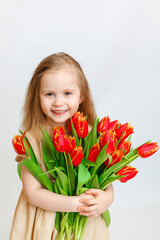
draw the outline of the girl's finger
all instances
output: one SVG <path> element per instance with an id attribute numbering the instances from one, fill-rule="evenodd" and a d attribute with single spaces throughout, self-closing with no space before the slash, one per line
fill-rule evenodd
<path id="1" fill-rule="evenodd" d="M 79 202 L 87 205 L 93 205 L 97 203 L 97 199 L 96 198 L 90 199 L 85 199 L 83 198 L 82 200 L 81 198 Z"/>
<path id="2" fill-rule="evenodd" d="M 98 193 L 99 191 L 99 189 L 90 189 L 86 191 L 85 190 L 85 194 L 93 194 L 94 195 Z"/>
<path id="3" fill-rule="evenodd" d="M 97 210 L 97 206 L 96 205 L 92 205 L 90 206 L 81 206 L 76 209 L 80 212 L 92 212 Z"/>
<path id="4" fill-rule="evenodd" d="M 98 215 L 98 212 L 96 211 L 92 212 L 80 212 L 79 214 L 84 216 L 93 217 Z"/>

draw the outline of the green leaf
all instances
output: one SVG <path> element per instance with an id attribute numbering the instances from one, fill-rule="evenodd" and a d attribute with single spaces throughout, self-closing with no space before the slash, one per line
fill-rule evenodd
<path id="1" fill-rule="evenodd" d="M 48 145 L 45 138 L 43 138 L 42 141 L 42 153 L 44 162 L 50 174 L 55 178 L 56 178 L 56 175 L 54 171 L 51 170 L 53 170 L 55 165 L 55 161 L 53 160 L 54 161 L 50 161 L 52 158 L 52 154 Z"/>
<path id="2" fill-rule="evenodd" d="M 83 162 L 84 165 L 88 167 L 93 167 L 98 165 L 96 163 L 91 161 L 87 159 L 84 159 Z"/>
<path id="3" fill-rule="evenodd" d="M 114 173 L 117 168 L 118 168 L 119 165 L 120 167 L 120 162 L 119 162 L 115 164 L 114 165 L 107 169 L 107 171 L 104 171 L 99 178 L 99 180 L 100 186 L 101 186 L 103 182 L 107 180 L 107 176 L 108 177 L 113 173 Z"/>
<path id="4" fill-rule="evenodd" d="M 93 166 L 92 176 L 92 178 L 95 174 L 97 170 L 104 162 L 108 157 L 108 154 L 106 154 L 106 151 L 108 144 L 109 143 L 105 144 L 103 148 L 101 150 L 97 158 L 95 164 L 96 162 L 96 166 L 94 168 Z"/>
<path id="5" fill-rule="evenodd" d="M 123 177 L 124 176 L 117 176 L 116 174 L 112 174 L 108 179 L 107 177 L 107 180 L 103 182 L 103 183 L 100 188 L 102 190 L 103 190 L 113 182 L 116 180 L 117 180 Z"/>
<path id="6" fill-rule="evenodd" d="M 68 196 L 68 179 L 65 173 L 58 168 L 56 166 L 55 169 L 57 173 L 58 177 L 59 175 L 60 183 L 61 181 L 63 191 L 66 193 L 65 196 L 67 194 Z"/>
<path id="7" fill-rule="evenodd" d="M 28 170 L 40 183 L 42 185 L 48 189 L 48 190 L 53 191 L 53 187 L 51 182 L 47 176 L 45 175 L 41 175 L 44 173 L 40 167 L 32 160 L 28 158 L 27 158 L 23 160 L 22 163 Z"/>
<path id="8" fill-rule="evenodd" d="M 92 135 L 91 139 L 90 148 L 95 144 L 98 142 L 97 130 L 98 120 L 96 115 L 92 129 Z"/>
<path id="9" fill-rule="evenodd" d="M 54 182 L 53 184 L 54 188 L 54 192 L 59 194 L 60 193 L 57 182 Z"/>
<path id="10" fill-rule="evenodd" d="M 75 217 L 77 213 L 73 212 L 70 212 L 68 218 L 69 221 L 72 226 L 74 225 Z"/>
<path id="11" fill-rule="evenodd" d="M 84 156 L 87 160 L 89 152 L 90 148 L 90 146 L 92 135 L 92 130 L 91 130 L 85 139 L 84 153 Z"/>
<path id="12" fill-rule="evenodd" d="M 56 162 L 56 150 L 52 140 L 51 139 L 48 133 L 44 127 L 44 131 L 41 127 L 41 130 L 46 141 L 46 142 L 48 145 L 50 149 L 52 156 L 52 160 L 53 158 Z"/>
<path id="13" fill-rule="evenodd" d="M 63 218 L 62 218 L 61 223 L 60 226 L 61 224 L 61 229 L 64 229 L 68 218 L 69 212 L 68 212 L 66 213 L 65 214 Z"/>
<path id="14" fill-rule="evenodd" d="M 71 117 L 70 121 L 71 119 L 72 132 L 73 136 L 74 136 L 76 141 L 76 145 L 79 146 L 80 144 L 79 137 L 78 139 L 77 133 L 73 125 L 73 122 Z"/>
<path id="15" fill-rule="evenodd" d="M 81 163 L 78 167 L 78 178 L 77 190 L 76 192 L 78 196 L 79 193 L 79 189 L 86 183 L 91 179 L 91 176 L 89 172 L 82 162 Z"/>
<path id="16" fill-rule="evenodd" d="M 23 143 L 26 151 L 26 155 L 29 156 L 30 156 L 31 159 L 38 165 L 39 165 L 39 163 L 37 159 L 33 149 L 27 137 L 25 136 L 23 139 Z"/>
<path id="17" fill-rule="evenodd" d="M 79 190 L 79 194 L 83 193 L 88 190 L 90 189 L 86 187 L 81 187 Z"/>
<path id="18" fill-rule="evenodd" d="M 22 180 L 21 173 L 22 165 L 22 161 L 18 163 L 17 168 L 18 173 L 20 180 Z"/>
<path id="19" fill-rule="evenodd" d="M 108 208 L 102 215 L 103 218 L 107 227 L 108 228 L 110 224 L 110 214 Z"/>
<path id="20" fill-rule="evenodd" d="M 137 154 L 137 149 L 135 149 L 131 150 L 127 155 L 124 156 L 129 159 L 130 158 Z"/>
<path id="21" fill-rule="evenodd" d="M 114 171 L 114 173 L 118 172 L 118 171 L 129 164 L 133 161 L 138 157 L 140 156 L 137 154 L 136 154 L 132 156 L 127 160 L 125 158 L 125 161 L 122 157 L 122 160 Z"/>
<path id="22" fill-rule="evenodd" d="M 101 186 L 103 182 L 112 174 L 117 172 L 124 167 L 127 166 L 127 165 L 138 157 L 138 153 L 137 155 L 135 151 L 135 153 L 130 155 L 132 156 L 127 160 L 126 159 L 126 155 L 124 159 L 123 157 L 121 161 L 117 163 L 112 166 L 99 177 L 99 182 Z"/>
<path id="23" fill-rule="evenodd" d="M 68 196 L 68 194 L 64 191 L 60 185 L 58 185 L 59 190 L 60 194 Z"/>
<path id="24" fill-rule="evenodd" d="M 99 189 L 100 187 L 98 177 L 98 175 L 95 175 L 91 181 L 90 188 L 94 188 Z"/>
<path id="25" fill-rule="evenodd" d="M 69 181 L 70 179 L 71 193 L 72 191 L 72 194 L 75 189 L 75 175 L 73 166 L 72 161 L 70 155 L 71 154 L 68 154 L 69 164 L 69 169 L 70 177 Z"/>
<path id="26" fill-rule="evenodd" d="M 56 229 L 59 233 L 60 229 L 60 225 L 62 217 L 60 212 L 56 212 L 55 226 Z"/>

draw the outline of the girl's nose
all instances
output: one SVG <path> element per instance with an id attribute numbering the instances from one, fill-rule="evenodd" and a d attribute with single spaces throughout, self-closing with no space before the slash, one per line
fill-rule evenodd
<path id="1" fill-rule="evenodd" d="M 63 100 L 61 96 L 56 96 L 54 99 L 53 105 L 58 106 L 62 106 L 64 104 L 63 101 Z"/>

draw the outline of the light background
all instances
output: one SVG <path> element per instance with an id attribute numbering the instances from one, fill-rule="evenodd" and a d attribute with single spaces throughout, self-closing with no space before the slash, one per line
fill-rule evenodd
<path id="1" fill-rule="evenodd" d="M 0 239 L 8 240 L 14 211 L 21 188 L 21 184 L 16 171 L 17 164 L 14 160 L 15 154 L 12 148 L 11 139 L 18 131 L 21 120 L 21 108 L 24 100 L 25 90 L 34 70 L 39 62 L 46 56 L 56 52 L 63 51 L 69 54 L 79 61 L 88 79 L 96 107 L 97 113 L 100 118 L 108 114 L 112 120 L 119 119 L 121 123 L 130 122 L 134 127 L 135 132 L 132 138 L 134 148 L 150 139 L 160 142 L 159 134 L 160 116 L 160 16 L 160 0 L 136 0 L 132 1 L 124 0 L 83 0 L 79 1 L 69 0 L 45 0 L 24 1 L 17 0 L 7 1 L 0 1 L 0 110 L 0 127 L 1 135 L 0 139 L 1 159 L 0 187 L 1 191 L 0 230 Z M 160 239 L 160 151 L 148 159 L 137 159 L 133 164 L 140 172 L 134 179 L 124 184 L 117 181 L 114 185 L 115 199 L 110 209 L 112 221 L 110 227 L 111 240 L 124 239 L 122 240 Z"/>

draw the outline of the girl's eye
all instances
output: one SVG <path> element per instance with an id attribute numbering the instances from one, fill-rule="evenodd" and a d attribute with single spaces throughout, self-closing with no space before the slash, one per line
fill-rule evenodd
<path id="1" fill-rule="evenodd" d="M 53 96 L 53 93 L 48 93 L 45 95 L 49 96 Z"/>
<path id="2" fill-rule="evenodd" d="M 65 92 L 65 96 L 66 94 L 67 96 L 73 94 L 70 92 Z"/>

